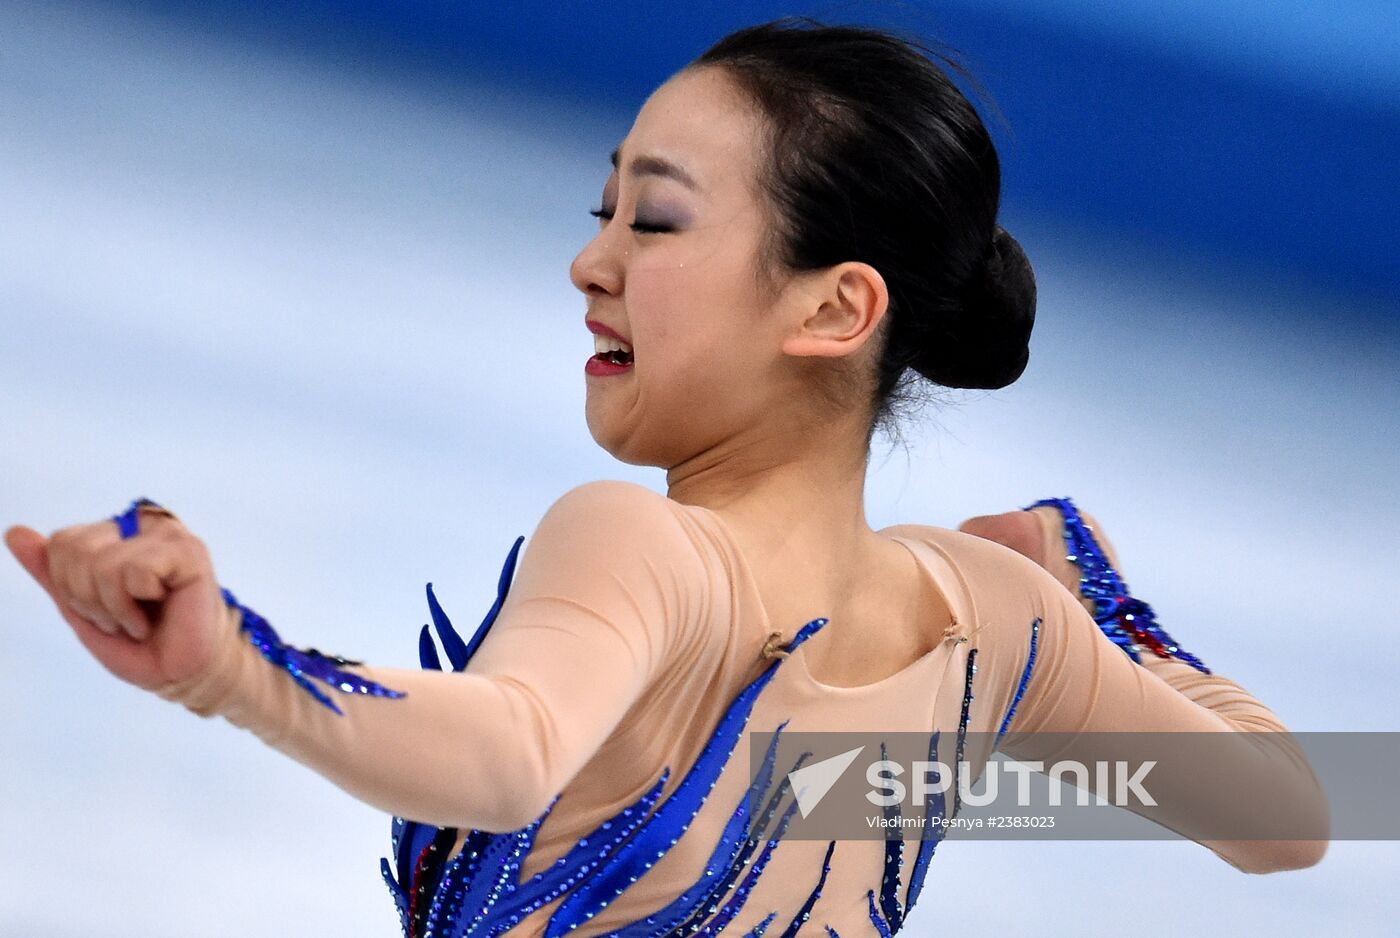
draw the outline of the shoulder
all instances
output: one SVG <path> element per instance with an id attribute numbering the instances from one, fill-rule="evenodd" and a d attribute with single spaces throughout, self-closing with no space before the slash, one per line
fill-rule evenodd
<path id="1" fill-rule="evenodd" d="M 531 540 L 574 552 L 594 555 L 590 559 L 594 564 L 617 565 L 645 557 L 652 568 L 664 564 L 682 570 L 698 559 L 695 541 L 681 506 L 668 497 L 639 484 L 620 480 L 603 479 L 581 483 L 563 493 L 546 510 Z"/>
<path id="2" fill-rule="evenodd" d="M 613 511 L 622 513 L 630 519 L 675 517 L 674 502 L 666 496 L 637 483 L 618 480 L 602 479 L 581 483 L 563 493 L 548 509 L 547 515 L 571 515 Z"/>
<path id="3" fill-rule="evenodd" d="M 1038 613 L 1044 608 L 1046 594 L 1060 588 L 1054 577 L 1038 563 L 1018 551 L 998 542 L 969 532 L 922 524 L 898 524 L 881 530 L 881 534 L 902 536 L 929 545 L 940 552 L 955 569 L 972 595 L 982 619 L 1027 612 Z"/>
<path id="4" fill-rule="evenodd" d="M 884 528 L 879 533 L 889 536 L 899 536 L 929 545 L 937 549 L 961 568 L 965 567 L 973 571 L 986 567 L 994 567 L 1003 573 L 1007 567 L 1015 567 L 1023 563 L 1035 566 L 1033 561 L 1016 551 L 998 542 L 963 531 L 922 524 L 903 523 Z"/>
<path id="5" fill-rule="evenodd" d="M 635 539 L 638 532 L 651 532 L 655 529 L 676 529 L 680 524 L 676 504 L 669 498 L 640 484 L 614 479 L 598 479 L 578 484 L 555 500 L 540 522 L 540 526 L 567 524 L 596 524 L 614 540 Z"/>

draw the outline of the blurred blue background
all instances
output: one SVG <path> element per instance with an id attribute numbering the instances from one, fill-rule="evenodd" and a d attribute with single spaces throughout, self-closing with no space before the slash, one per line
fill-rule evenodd
<path id="1" fill-rule="evenodd" d="M 50 530 L 104 518 L 142 494 L 171 505 L 211 546 L 220 578 L 294 641 L 389 665 L 414 666 L 428 580 L 450 613 L 471 622 L 488 608 L 504 554 L 562 491 L 589 478 L 629 478 L 664 492 L 663 473 L 615 463 L 592 443 L 583 420 L 583 362 L 593 349 L 567 265 L 590 237 L 610 153 L 650 90 L 729 30 L 789 13 L 909 29 L 959 48 L 1006 122 L 976 99 L 1002 152 L 1003 220 L 1035 263 L 1041 296 L 1030 368 L 1014 386 L 927 410 L 906 451 L 884 446 L 871 462 L 869 521 L 941 524 L 1070 494 L 1111 532 L 1129 581 L 1188 648 L 1262 698 L 1295 730 L 1397 730 L 1393 589 L 1399 583 L 1400 297 L 1396 235 L 1400 124 L 1400 21 L 1391 2 L 989 0 L 951 3 L 387 3 L 34 4 L 12 0 L 0 8 L 0 521 Z M 224 722 L 205 721 L 110 678 L 86 655 L 41 592 L 7 555 L 0 567 L 0 752 L 0 934 L 22 936 L 396 935 L 398 926 L 377 862 L 388 849 L 389 820 Z M 1337 842 L 1317 868 L 1246 877 L 1194 843 L 949 843 L 930 871 L 927 894 L 906 932 L 1177 935 L 1205 925 L 1244 935 L 1393 934 L 1400 849 L 1393 843 Z"/>

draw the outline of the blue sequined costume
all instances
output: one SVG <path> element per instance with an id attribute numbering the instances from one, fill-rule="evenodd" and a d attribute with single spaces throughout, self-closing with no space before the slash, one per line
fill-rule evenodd
<path id="1" fill-rule="evenodd" d="M 686 830 L 735 748 L 756 700 L 786 658 L 776 660 L 734 699 L 696 762 L 671 796 L 657 804 L 670 772 L 668 768 L 645 795 L 602 824 L 546 870 L 521 883 L 519 868 L 549 810 L 523 829 L 505 833 L 472 831 L 458 856 L 445 861 L 460 832 L 393 818 L 392 835 L 395 863 L 381 859 L 382 874 L 394 897 L 406 938 L 485 938 L 502 934 L 547 903 L 565 897 L 550 917 L 546 936 L 564 936 L 592 918 L 646 872 Z M 738 804 L 701 877 L 671 903 L 630 926 L 610 933 L 620 937 L 712 935 L 723 929 L 745 904 L 750 888 L 764 870 L 798 804 L 792 798 L 779 816 L 778 812 L 788 791 L 787 776 L 769 796 L 777 746 L 783 727 L 778 726 L 754 785 Z M 907 890 L 902 889 L 899 871 L 904 864 L 904 840 L 887 840 L 885 872 L 878 895 L 869 891 L 871 923 L 882 936 L 895 933 L 918 895 L 939 837 L 921 839 Z M 495 619 L 506 597 L 521 539 L 516 540 L 503 568 L 496 601 L 469 642 L 462 641 L 428 585 L 427 594 L 432 620 L 453 669 L 463 671 Z M 837 841 L 830 841 L 816 885 L 798 913 L 778 934 L 796 936 L 819 897 Z M 977 649 L 968 654 L 962 717 L 958 733 L 958 758 L 961 762 Z M 441 663 L 426 625 L 419 638 L 422 667 L 440 669 Z M 817 618 L 800 629 L 786 648 L 792 652 L 829 621 Z M 769 794 L 762 822 L 751 826 L 747 808 Z M 929 799 L 928 817 L 945 810 L 942 795 Z M 775 911 L 748 934 L 763 936 L 777 915 Z M 938 732 L 930 738 L 929 760 L 937 760 Z M 766 838 L 754 834 L 767 831 L 775 815 L 777 826 Z M 898 818 L 898 805 L 885 810 Z M 807 753 L 788 771 L 799 768 Z"/>
<path id="2" fill-rule="evenodd" d="M 690 769 L 667 799 L 660 798 L 672 771 L 664 769 L 649 790 L 582 837 L 551 865 L 522 882 L 521 867 L 560 795 L 530 824 L 509 832 L 466 831 L 461 851 L 450 855 L 463 832 L 394 816 L 391 827 L 393 859 L 381 858 L 381 872 L 396 905 L 405 938 L 489 938 L 505 933 L 550 903 L 546 936 L 563 936 L 590 922 L 643 876 L 683 837 L 739 743 L 759 696 L 788 658 L 777 658 L 733 699 Z M 803 753 L 774 786 L 775 758 L 786 719 L 776 727 L 764 759 L 744 797 L 735 804 L 700 876 L 670 902 L 607 934 L 628 938 L 715 935 L 732 922 L 744 906 L 780 842 L 797 805 L 787 778 L 812 753 Z M 1149 606 L 1133 598 L 1068 498 L 1039 500 L 1029 507 L 1052 505 L 1062 512 L 1067 555 L 1082 570 L 1081 595 L 1094 601 L 1099 628 L 1133 659 L 1143 650 L 1177 658 L 1210 673 L 1156 625 Z M 871 928 L 880 937 L 898 932 L 917 900 L 944 826 L 926 822 L 947 807 L 941 792 L 928 799 L 924 826 L 937 832 L 920 840 L 905 884 L 906 844 L 902 838 L 886 838 L 881 882 L 865 894 Z M 341 711 L 308 680 L 314 677 L 343 692 L 393 697 L 398 693 L 337 667 L 356 663 L 283 645 L 264 619 L 240 605 L 250 641 L 325 706 Z M 454 672 L 464 671 L 504 606 L 524 538 L 517 538 L 503 564 L 493 605 L 468 641 L 458 634 L 428 584 L 427 600 L 441 655 L 426 624 L 419 637 L 419 658 L 423 669 L 443 670 L 442 654 Z M 795 936 L 812 917 L 838 845 L 830 840 L 813 886 L 796 914 L 784 922 L 772 911 L 747 934 Z M 979 649 L 967 651 L 953 765 L 962 767 Z M 1028 653 L 1010 704 L 999 724 L 997 742 L 1006 733 L 1035 668 L 1042 622 L 1030 621 Z M 820 617 L 801 627 L 786 648 L 790 653 L 814 635 L 829 621 Z M 939 730 L 929 737 L 928 761 L 939 762 Z M 950 819 L 959 815 L 961 786 L 954 781 Z M 885 808 L 886 821 L 899 830 L 897 804 Z M 822 924 L 828 936 L 840 938 L 830 924 Z M 761 804 L 764 810 L 750 818 L 751 807 Z M 226 602 L 239 605 L 227 590 Z"/>
<path id="3" fill-rule="evenodd" d="M 460 832 L 395 817 L 392 823 L 393 862 L 381 859 L 381 871 L 397 906 L 405 938 L 490 938 L 508 931 L 526 916 L 562 897 L 545 930 L 549 938 L 568 934 L 590 920 L 647 871 L 685 831 L 718 778 L 744 729 L 755 701 L 785 659 L 777 659 L 736 697 L 693 766 L 670 798 L 657 802 L 671 771 L 667 768 L 648 792 L 585 837 L 547 869 L 522 882 L 519 869 L 550 809 L 521 830 L 504 833 L 470 830 L 461 853 L 446 859 Z M 756 780 L 737 805 L 701 876 L 668 905 L 610 934 L 624 938 L 707 936 L 720 932 L 743 906 L 754 882 L 761 876 L 797 805 L 794 798 L 778 813 L 788 792 L 787 774 L 770 794 L 776 749 L 784 724 L 777 727 Z M 1143 646 L 1168 651 L 1204 670 L 1204 666 L 1176 646 L 1152 621 L 1149 606 L 1132 599 L 1068 499 L 1045 499 L 1034 505 L 1053 504 L 1063 512 L 1069 556 L 1084 572 L 1084 593 L 1100 602 L 1099 626 L 1131 656 Z M 885 871 L 878 889 L 867 893 L 873 931 L 886 938 L 899 930 L 918 897 L 941 834 L 921 838 L 906 888 L 901 881 L 906 843 L 898 837 L 885 840 Z M 453 671 L 463 671 L 495 620 L 506 597 L 522 539 L 517 539 L 503 566 L 495 602 L 469 642 L 461 639 L 428 585 L 427 598 L 433 623 Z M 836 844 L 830 841 L 816 883 L 797 915 L 773 933 L 788 938 L 798 934 L 820 896 Z M 975 678 L 977 648 L 968 651 L 954 765 L 961 765 Z M 1006 732 L 1034 669 L 1040 619 L 1031 622 L 1030 652 L 1010 707 L 1000 725 L 998 739 Z M 418 644 L 423 668 L 443 667 L 426 624 Z M 787 647 L 793 651 L 827 623 L 823 617 L 805 624 Z M 759 825 L 749 824 L 748 805 L 769 796 Z M 747 934 L 758 937 L 777 927 L 775 911 Z M 929 800 L 927 818 L 945 812 L 941 793 Z M 939 731 L 930 735 L 929 762 L 938 760 Z M 955 783 L 951 818 L 958 815 L 960 788 Z M 898 804 L 884 809 L 898 830 Z"/>

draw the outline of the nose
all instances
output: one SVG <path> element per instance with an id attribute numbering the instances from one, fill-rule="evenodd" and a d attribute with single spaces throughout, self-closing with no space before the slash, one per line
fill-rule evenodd
<path id="1" fill-rule="evenodd" d="M 576 256 L 570 266 L 570 278 L 575 287 L 588 296 L 601 292 L 615 295 L 620 291 L 623 278 L 623 260 L 627 252 L 625 248 L 610 243 L 608 230 L 599 232 Z"/>

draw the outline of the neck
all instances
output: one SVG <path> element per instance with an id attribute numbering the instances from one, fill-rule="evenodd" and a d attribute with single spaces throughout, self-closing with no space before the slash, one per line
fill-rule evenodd
<path id="1" fill-rule="evenodd" d="M 789 429 L 755 428 L 748 439 L 729 439 L 667 470 L 668 496 L 681 504 L 696 505 L 719 513 L 733 531 L 756 574 L 777 568 L 805 582 L 839 585 L 883 546 L 881 537 L 869 527 L 863 506 L 868 457 L 863 426 L 852 421 L 850 425 L 813 427 L 792 422 Z"/>

